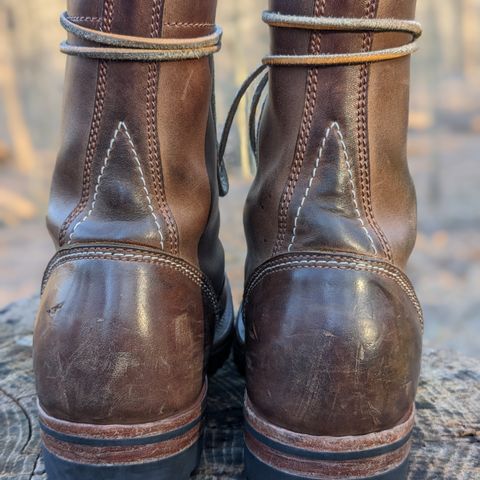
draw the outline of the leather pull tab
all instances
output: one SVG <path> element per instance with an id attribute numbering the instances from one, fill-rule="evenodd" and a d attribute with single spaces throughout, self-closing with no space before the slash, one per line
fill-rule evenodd
<path id="1" fill-rule="evenodd" d="M 220 161 L 219 163 L 218 161 L 217 174 L 219 193 L 220 197 L 224 197 L 228 194 L 229 190 L 229 180 L 228 175 L 224 161 Z"/>

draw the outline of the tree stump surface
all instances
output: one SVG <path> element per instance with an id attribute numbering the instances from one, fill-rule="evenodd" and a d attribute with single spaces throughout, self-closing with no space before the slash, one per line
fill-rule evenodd
<path id="1" fill-rule="evenodd" d="M 414 442 L 412 451 L 410 480 L 480 480 L 480 361 L 473 359 L 463 358 L 450 351 L 425 351 L 422 374 L 417 400 L 417 425 L 414 432 Z M 46 480 L 40 449 L 40 436 L 37 421 L 35 388 L 32 373 L 32 325 L 39 299 L 34 298 L 13 304 L 0 311 L 0 480 Z M 235 369 L 233 362 L 229 361 L 210 382 L 203 460 L 199 471 L 193 476 L 193 480 L 222 480 L 242 478 L 242 405 L 244 389 L 244 382 Z"/>

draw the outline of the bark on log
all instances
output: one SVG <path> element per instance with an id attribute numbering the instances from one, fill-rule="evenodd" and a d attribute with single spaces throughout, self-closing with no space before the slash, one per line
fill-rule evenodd
<path id="1" fill-rule="evenodd" d="M 414 435 L 410 480 L 480 480 L 480 361 L 462 357 L 447 351 L 427 351 L 424 355 L 423 371 L 417 402 L 417 425 Z M 32 326 L 38 300 L 32 299 L 13 304 L 0 311 L 0 479 L 19 480 L 46 480 L 39 448 L 39 430 L 36 418 L 36 402 L 31 360 L 32 344 Z M 244 383 L 230 361 L 210 382 L 208 414 L 203 461 L 199 471 L 193 478 L 197 480 L 229 480 L 242 478 L 242 406 Z"/>

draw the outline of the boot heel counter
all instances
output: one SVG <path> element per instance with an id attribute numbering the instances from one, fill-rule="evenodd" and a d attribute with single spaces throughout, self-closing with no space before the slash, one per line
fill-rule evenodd
<path id="1" fill-rule="evenodd" d="M 205 364 L 205 346 L 209 343 L 214 311 L 202 288 L 200 279 L 180 263 L 169 257 L 134 253 L 100 252 L 85 252 L 59 262 L 50 273 L 43 292 L 34 335 L 34 365 L 39 401 L 43 409 L 54 417 L 75 422 L 98 423 L 139 423 L 157 421 L 190 407 L 198 397 L 203 387 Z"/>
<path id="2" fill-rule="evenodd" d="M 394 427 L 412 409 L 418 381 L 421 352 L 421 311 L 407 278 L 396 269 L 383 263 L 343 257 L 304 255 L 277 259 L 252 278 L 245 300 L 247 356 L 246 361 L 247 391 L 252 403 L 262 415 L 274 424 L 287 429 L 314 435 L 361 435 Z"/>

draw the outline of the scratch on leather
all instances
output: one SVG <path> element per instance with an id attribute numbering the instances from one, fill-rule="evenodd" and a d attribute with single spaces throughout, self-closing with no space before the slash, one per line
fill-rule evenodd
<path id="1" fill-rule="evenodd" d="M 87 221 L 92 214 L 95 208 L 98 199 L 99 189 L 107 167 L 110 160 L 113 147 L 117 139 L 118 135 L 121 131 L 126 135 L 141 178 L 143 189 L 145 193 L 148 205 L 148 208 L 156 226 L 160 238 L 161 248 L 164 249 L 164 239 L 158 219 L 153 207 L 150 194 L 146 183 L 144 173 L 136 150 L 131 136 L 124 121 L 120 121 L 111 140 L 99 175 L 98 175 L 94 190 L 94 195 L 91 207 L 85 216 L 75 224 L 69 236 L 68 244 L 71 244 L 76 231 L 80 225 Z"/>
<path id="2" fill-rule="evenodd" d="M 407 277 L 396 268 L 391 265 L 346 257 L 339 257 L 327 256 L 324 258 L 316 258 L 306 255 L 295 259 L 279 258 L 277 262 L 272 262 L 257 272 L 253 274 L 245 291 L 244 298 L 244 305 L 246 305 L 252 292 L 256 287 L 266 276 L 279 271 L 307 268 L 368 271 L 393 280 L 405 293 L 412 303 L 418 315 L 422 330 L 424 326 L 423 313 L 417 297 Z"/>
<path id="3" fill-rule="evenodd" d="M 342 148 L 344 160 L 348 171 L 351 194 L 356 216 L 370 244 L 372 250 L 375 255 L 378 253 L 372 237 L 371 236 L 360 213 L 352 168 L 344 138 L 339 125 L 338 122 L 332 122 L 325 132 L 314 167 L 308 184 L 296 213 L 292 236 L 288 249 L 289 253 L 292 249 L 297 236 L 298 221 L 305 203 L 310 193 L 313 182 L 317 174 L 317 171 L 325 149 L 326 143 L 332 131 L 336 133 L 337 139 Z"/>

